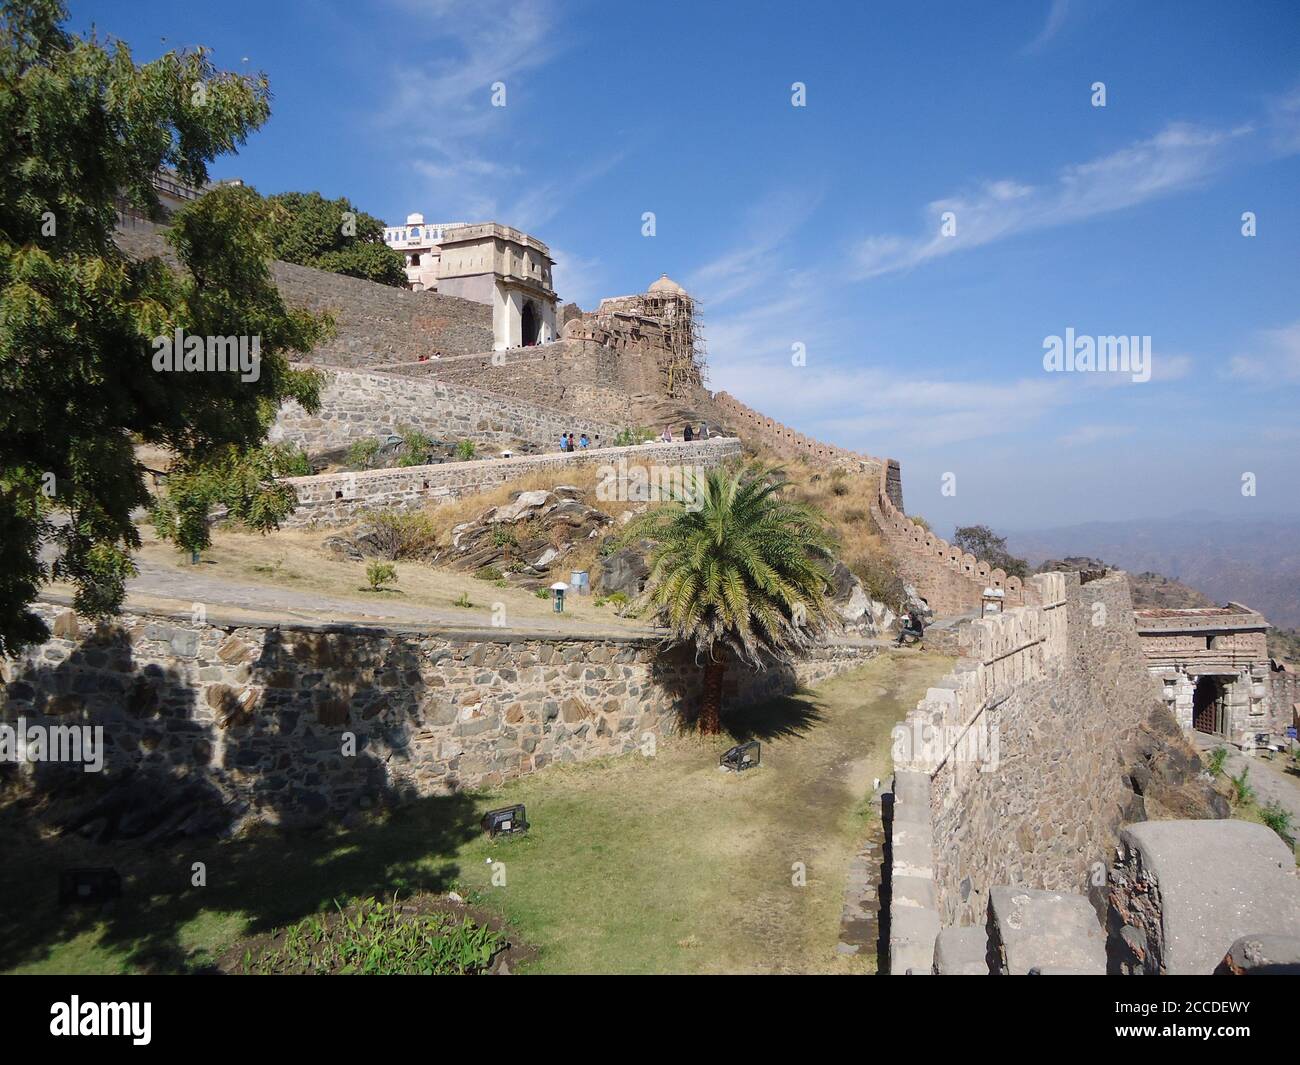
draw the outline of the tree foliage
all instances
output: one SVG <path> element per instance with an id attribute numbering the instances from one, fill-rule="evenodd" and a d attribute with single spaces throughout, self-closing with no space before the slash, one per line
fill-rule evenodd
<path id="1" fill-rule="evenodd" d="M 251 189 L 222 186 L 178 212 L 168 238 L 182 269 L 174 273 L 159 259 L 130 260 L 113 243 L 119 197 L 155 219 L 163 216 L 150 179 L 166 166 L 194 185 L 207 183 L 207 163 L 241 144 L 270 114 L 266 77 L 217 71 L 205 51 L 173 52 L 139 66 L 124 43 L 77 38 L 61 28 L 68 13 L 57 0 L 3 0 L 0 27 L 0 653 L 9 654 L 48 635 L 30 604 L 51 577 L 74 584 L 76 610 L 94 618 L 119 607 L 139 539 L 131 514 L 150 501 L 134 446 L 144 444 L 172 450 L 184 471 L 258 452 L 279 402 L 292 397 L 311 410 L 319 404 L 316 376 L 292 367 L 286 353 L 309 351 L 329 323 L 283 306 L 267 268 L 269 209 Z M 259 336 L 260 371 L 255 381 L 230 372 L 161 372 L 154 369 L 155 341 L 180 329 L 190 337 Z"/>
<path id="2" fill-rule="evenodd" d="M 1007 575 L 1024 579 L 1029 576 L 1030 568 L 1026 561 L 1010 554 L 1007 549 L 1005 537 L 998 536 L 988 527 L 981 524 L 956 528 L 952 546 L 989 564 L 991 568 L 1002 568 Z"/>
<path id="3" fill-rule="evenodd" d="M 267 197 L 272 210 L 272 244 L 274 257 L 285 261 L 394 286 L 404 286 L 407 280 L 402 256 L 382 242 L 384 224 L 377 218 L 359 210 L 345 197 L 327 201 L 318 193 L 285 192 Z"/>

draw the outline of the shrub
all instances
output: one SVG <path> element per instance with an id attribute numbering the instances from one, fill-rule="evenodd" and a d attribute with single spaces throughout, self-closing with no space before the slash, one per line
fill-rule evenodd
<path id="1" fill-rule="evenodd" d="M 275 475 L 287 477 L 308 476 L 313 473 L 312 465 L 306 452 L 289 443 L 276 443 L 268 448 Z"/>
<path id="2" fill-rule="evenodd" d="M 242 961 L 242 972 L 253 974 L 464 975 L 482 973 L 506 943 L 502 935 L 467 918 L 459 919 L 448 913 L 409 914 L 394 902 L 386 903 L 371 898 L 345 910 L 337 901 L 337 915 L 324 914 L 307 918 L 283 930 L 274 949 L 263 950 L 256 955 L 246 949 Z"/>
<path id="3" fill-rule="evenodd" d="M 470 440 L 461 440 L 456 447 L 456 454 L 459 459 L 463 461 L 467 461 L 471 460 L 475 457 L 477 449 L 475 442 Z"/>
<path id="4" fill-rule="evenodd" d="M 927 520 L 919 515 L 908 515 L 909 518 L 914 524 L 927 531 L 931 531 L 931 527 Z"/>
<path id="5" fill-rule="evenodd" d="M 906 597 L 903 580 L 892 558 L 885 556 L 864 556 L 853 562 L 850 566 L 851 571 L 861 580 L 865 591 L 874 601 L 884 604 L 896 613 L 900 611 Z"/>
<path id="6" fill-rule="evenodd" d="M 1213 776 L 1217 777 L 1223 774 L 1228 754 L 1226 747 L 1220 746 L 1212 751 L 1207 762 L 1207 770 Z"/>
<path id="7" fill-rule="evenodd" d="M 628 427 L 617 433 L 614 439 L 614 446 L 633 446 L 654 438 L 653 430 L 643 427 L 634 428 Z"/>
<path id="8" fill-rule="evenodd" d="M 1236 805 L 1243 805 L 1252 802 L 1255 797 L 1254 788 L 1248 782 L 1249 766 L 1244 766 L 1238 777 L 1229 777 L 1233 790 L 1232 802 Z"/>
<path id="9" fill-rule="evenodd" d="M 461 608 L 472 608 L 475 604 L 471 601 L 466 593 L 462 592 L 456 599 L 452 601 L 452 605 Z"/>
<path id="10" fill-rule="evenodd" d="M 396 582 L 397 576 L 395 568 L 391 563 L 375 560 L 368 564 L 366 570 L 366 576 L 372 591 L 380 591 L 384 585 Z"/>
<path id="11" fill-rule="evenodd" d="M 426 434 L 412 427 L 403 427 L 398 430 L 403 439 L 404 452 L 397 465 L 404 467 L 423 465 L 428 463 L 433 444 L 432 440 Z"/>
<path id="12" fill-rule="evenodd" d="M 1271 801 L 1260 810 L 1261 819 L 1265 825 L 1274 831 L 1290 846 L 1294 847 L 1293 820 L 1290 812 L 1276 801 Z"/>
<path id="13" fill-rule="evenodd" d="M 535 597 L 542 599 L 549 599 L 551 595 L 550 591 L 545 588 L 539 588 L 535 590 Z"/>
<path id="14" fill-rule="evenodd" d="M 366 469 L 370 468 L 380 449 L 380 442 L 373 438 L 365 438 L 353 442 L 348 449 L 346 459 L 348 465 Z"/>
<path id="15" fill-rule="evenodd" d="M 371 518 L 376 531 L 373 538 L 382 555 L 388 559 L 427 558 L 438 550 L 438 532 L 432 517 L 424 511 L 382 511 Z"/>
<path id="16" fill-rule="evenodd" d="M 503 577 L 502 571 L 496 567 L 491 565 L 485 565 L 476 570 L 474 575 L 477 579 L 495 581 L 500 581 Z"/>

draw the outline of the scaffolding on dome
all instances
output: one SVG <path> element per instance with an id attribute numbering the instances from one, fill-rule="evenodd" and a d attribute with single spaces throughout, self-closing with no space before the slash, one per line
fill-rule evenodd
<path id="1" fill-rule="evenodd" d="M 701 316 L 699 303 L 683 291 L 650 291 L 640 296 L 644 316 L 659 324 L 665 356 L 660 360 L 660 369 L 665 378 L 666 396 L 675 397 L 678 389 L 703 386 L 707 378 Z"/>

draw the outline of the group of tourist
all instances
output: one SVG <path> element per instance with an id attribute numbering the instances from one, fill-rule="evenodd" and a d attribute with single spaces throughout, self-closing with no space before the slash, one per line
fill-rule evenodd
<path id="1" fill-rule="evenodd" d="M 576 437 L 574 433 L 570 431 L 562 434 L 560 438 L 560 452 L 573 452 L 587 449 L 592 446 L 592 440 L 585 431 Z M 698 431 L 689 423 L 684 426 L 682 438 L 685 442 L 710 439 L 710 430 L 707 423 L 701 423 Z M 672 443 L 674 439 L 671 427 L 666 426 L 659 438 L 660 442 Z"/>
<path id="2" fill-rule="evenodd" d="M 695 440 L 706 440 L 710 438 L 710 431 L 707 423 L 701 423 L 700 430 L 696 431 L 691 424 L 687 423 L 684 428 L 682 438 L 686 443 Z M 660 437 L 661 442 L 669 443 L 673 442 L 672 428 L 666 425 Z"/>

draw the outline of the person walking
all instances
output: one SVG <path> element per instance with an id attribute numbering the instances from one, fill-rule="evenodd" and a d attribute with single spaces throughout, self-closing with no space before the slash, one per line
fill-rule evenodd
<path id="1" fill-rule="evenodd" d="M 588 449 L 590 442 L 588 436 L 584 431 L 579 438 L 579 449 Z"/>
<path id="2" fill-rule="evenodd" d="M 684 426 L 683 440 L 686 442 L 691 442 L 694 438 L 693 427 L 688 423 Z"/>

